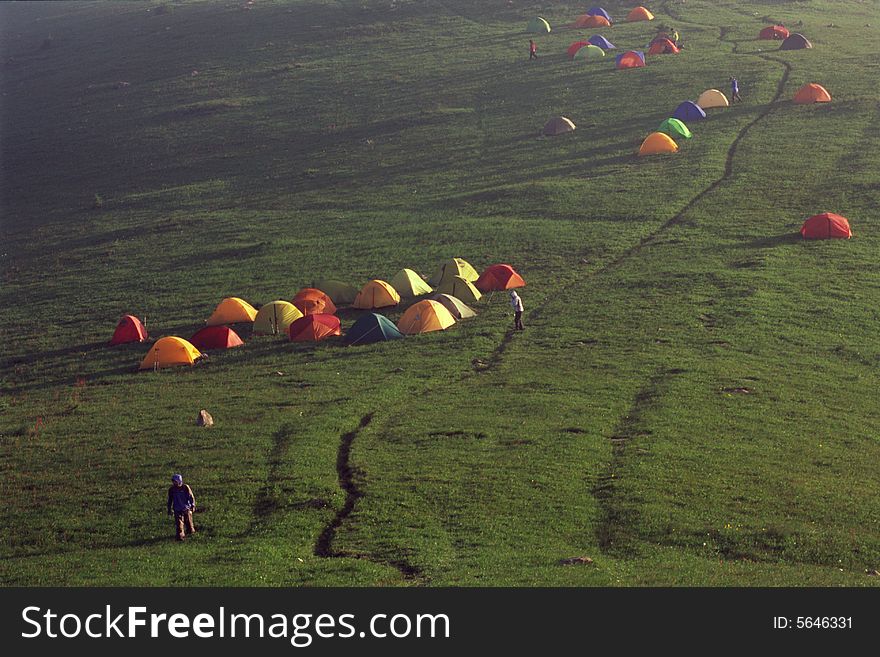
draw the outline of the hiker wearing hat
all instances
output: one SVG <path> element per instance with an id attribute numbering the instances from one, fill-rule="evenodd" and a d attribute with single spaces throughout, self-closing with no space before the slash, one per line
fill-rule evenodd
<path id="1" fill-rule="evenodd" d="M 523 309 L 523 304 L 521 299 L 515 290 L 510 290 L 510 299 L 511 305 L 514 311 L 514 318 L 515 330 L 525 330 L 522 321 Z"/>
<path id="2" fill-rule="evenodd" d="M 195 499 L 190 486 L 183 483 L 182 475 L 175 473 L 172 477 L 172 486 L 168 489 L 167 510 L 169 517 L 173 512 L 175 523 L 177 541 L 184 541 L 186 533 L 192 534 L 196 531 L 193 524 L 192 514 L 195 509 Z"/>

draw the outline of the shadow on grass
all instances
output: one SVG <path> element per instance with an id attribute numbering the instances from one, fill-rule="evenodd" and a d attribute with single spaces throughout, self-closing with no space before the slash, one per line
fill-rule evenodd
<path id="1" fill-rule="evenodd" d="M 803 241 L 803 239 L 799 232 L 789 232 L 778 235 L 763 237 L 745 242 L 732 248 L 749 250 L 758 249 L 766 249 L 781 246 L 799 243 Z"/>

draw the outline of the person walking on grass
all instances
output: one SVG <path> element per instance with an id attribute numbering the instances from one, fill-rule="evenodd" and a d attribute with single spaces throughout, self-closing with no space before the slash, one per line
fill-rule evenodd
<path id="1" fill-rule="evenodd" d="M 739 86 L 738 81 L 736 77 L 730 77 L 731 89 L 731 102 L 741 102 L 742 99 L 739 93 Z"/>
<path id="2" fill-rule="evenodd" d="M 522 319 L 523 312 L 524 310 L 522 300 L 515 290 L 510 290 L 510 300 L 514 313 L 514 326 L 515 330 L 524 330 Z"/>
<path id="3" fill-rule="evenodd" d="M 535 41 L 530 39 L 529 42 L 529 60 L 537 59 L 537 47 Z"/>
<path id="4" fill-rule="evenodd" d="M 168 489 L 167 510 L 169 517 L 173 513 L 176 531 L 176 537 L 178 541 L 183 541 L 187 533 L 191 535 L 195 533 L 192 515 L 195 509 L 195 500 L 192 490 L 189 485 L 184 484 L 182 474 L 173 474 L 172 479 L 172 486 Z"/>

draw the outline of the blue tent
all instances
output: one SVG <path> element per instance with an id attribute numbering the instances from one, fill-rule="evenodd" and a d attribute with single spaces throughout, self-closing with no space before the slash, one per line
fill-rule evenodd
<path id="1" fill-rule="evenodd" d="M 587 40 L 590 44 L 598 46 L 604 50 L 615 49 L 616 47 L 604 37 L 600 35 L 593 35 Z"/>
<path id="2" fill-rule="evenodd" d="M 603 8 L 599 7 L 593 7 L 588 10 L 585 14 L 592 16 L 601 16 L 607 19 L 611 23 L 613 22 L 610 16 Z"/>
<path id="3" fill-rule="evenodd" d="M 345 342 L 350 345 L 359 344 L 368 344 L 388 340 L 403 338 L 404 336 L 390 320 L 383 316 L 375 313 L 367 313 L 359 318 L 351 328 L 346 332 Z"/>
<path id="4" fill-rule="evenodd" d="M 705 111 L 692 101 L 685 101 L 680 104 L 673 113 L 672 117 L 680 120 L 686 123 L 707 118 L 706 117 Z"/>

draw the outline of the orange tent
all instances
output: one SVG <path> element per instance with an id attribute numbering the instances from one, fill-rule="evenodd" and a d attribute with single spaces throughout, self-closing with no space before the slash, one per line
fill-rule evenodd
<path id="1" fill-rule="evenodd" d="M 360 291 L 356 297 L 353 306 L 360 309 L 370 309 L 394 306 L 400 303 L 400 296 L 396 290 L 388 283 L 381 280 L 375 279 L 368 282 Z"/>
<path id="2" fill-rule="evenodd" d="M 832 213 L 822 213 L 811 217 L 806 220 L 802 226 L 801 233 L 804 239 L 830 239 L 835 238 L 844 239 L 848 239 L 852 237 L 852 232 L 847 219 L 839 215 Z"/>
<path id="3" fill-rule="evenodd" d="M 642 6 L 639 6 L 630 11 L 626 20 L 630 22 L 639 21 L 649 21 L 654 19 L 653 14 L 649 10 Z"/>
<path id="4" fill-rule="evenodd" d="M 792 101 L 797 104 L 808 104 L 820 102 L 831 102 L 831 97 L 828 91 L 821 85 L 813 83 L 808 83 L 799 89 Z"/>
<path id="5" fill-rule="evenodd" d="M 611 25 L 610 21 L 603 16 L 595 15 L 585 15 L 580 16 L 575 20 L 574 27 L 578 28 L 597 27 L 610 27 Z"/>
<path id="6" fill-rule="evenodd" d="M 443 304 L 432 300 L 423 300 L 409 307 L 399 321 L 397 327 L 402 334 L 413 334 L 443 330 L 454 324 L 455 320 L 451 313 Z"/>
<path id="7" fill-rule="evenodd" d="M 321 309 L 313 312 L 321 312 L 331 314 L 335 314 L 337 309 L 330 297 L 320 289 L 314 288 L 303 288 L 293 297 L 292 304 L 301 310 L 305 314 L 314 314 L 308 313 L 296 303 L 301 300 L 306 301 L 319 301 L 323 304 L 314 304 L 314 306 L 320 305 Z"/>
<path id="8" fill-rule="evenodd" d="M 139 370 L 157 369 L 181 365 L 192 365 L 202 355 L 191 343 L 184 339 L 172 336 L 173 337 L 164 337 L 155 342 L 140 364 Z"/>
<path id="9" fill-rule="evenodd" d="M 789 36 L 790 36 L 789 30 L 783 26 L 779 25 L 767 26 L 759 32 L 759 39 L 764 40 L 783 40 Z"/>
<path id="10" fill-rule="evenodd" d="M 616 57 L 616 65 L 618 69 L 644 67 L 645 63 L 644 56 L 640 53 L 636 51 L 628 51 Z"/>
<path id="11" fill-rule="evenodd" d="M 208 326 L 228 324 L 243 322 L 253 322 L 257 314 L 257 310 L 247 302 L 237 297 L 232 297 L 223 299 L 206 322 Z"/>
<path id="12" fill-rule="evenodd" d="M 651 44 L 647 52 L 648 55 L 667 54 L 678 54 L 680 50 L 671 40 L 667 38 L 655 39 Z"/>
<path id="13" fill-rule="evenodd" d="M 289 336 L 291 341 L 319 341 L 329 337 L 341 335 L 341 327 L 339 318 L 334 315 L 328 314 L 311 314 L 298 319 L 291 323 L 289 329 Z"/>
<path id="14" fill-rule="evenodd" d="M 578 50 L 583 47 L 590 45 L 588 41 L 582 40 L 578 40 L 580 41 L 573 42 L 568 48 L 566 52 L 569 59 L 573 59 Z"/>
<path id="15" fill-rule="evenodd" d="M 639 156 L 662 153 L 673 153 L 678 151 L 678 147 L 674 140 L 667 135 L 661 132 L 653 132 L 643 141 L 638 154 Z"/>

